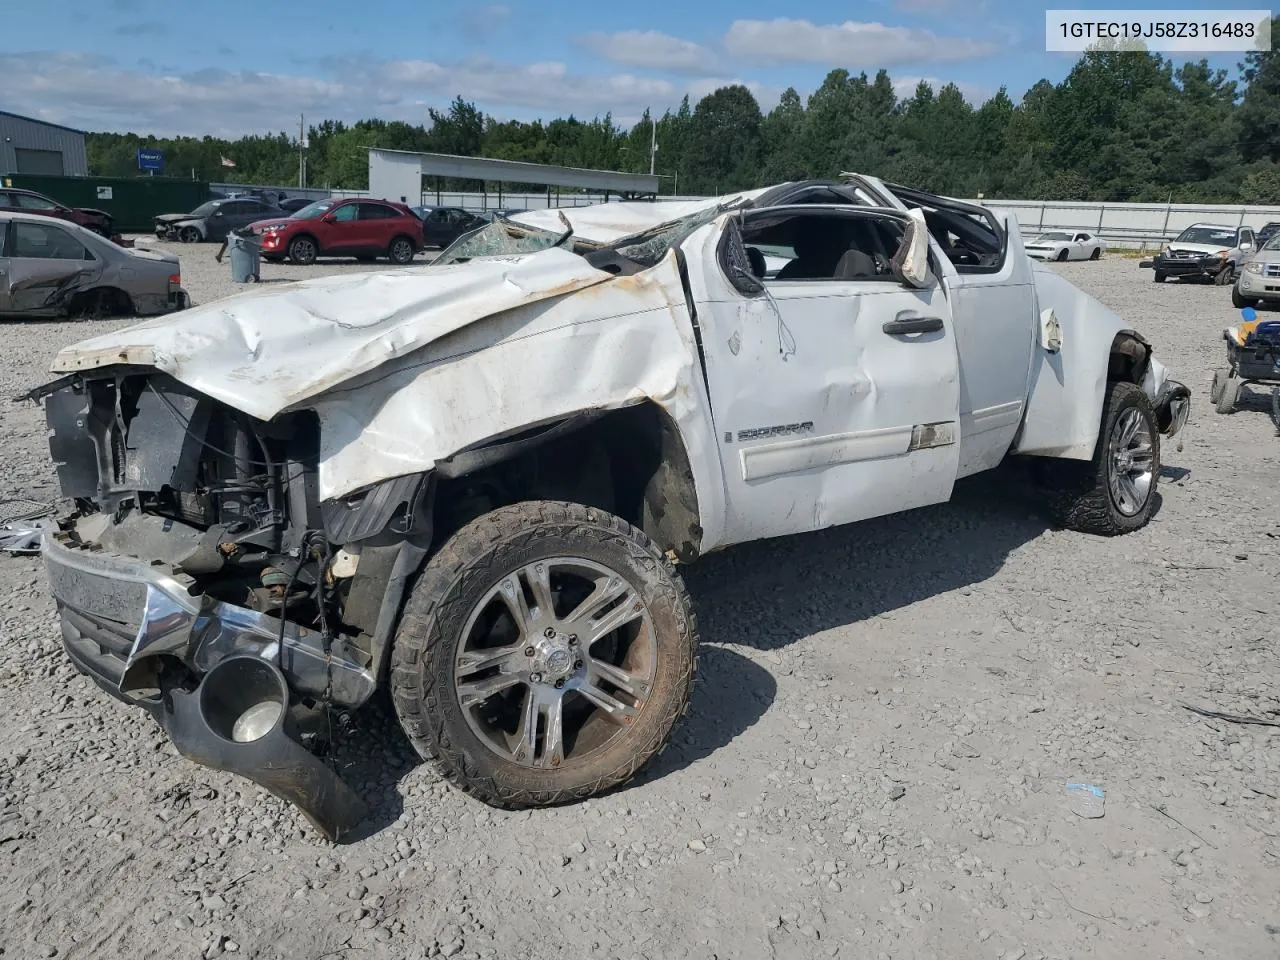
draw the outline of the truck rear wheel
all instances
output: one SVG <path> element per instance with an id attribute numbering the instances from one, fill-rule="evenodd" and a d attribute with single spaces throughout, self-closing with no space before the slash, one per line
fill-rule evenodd
<path id="1" fill-rule="evenodd" d="M 1055 519 L 1064 527 L 1086 533 L 1109 536 L 1135 531 L 1146 525 L 1153 511 L 1160 467 L 1160 436 L 1157 421 L 1149 399 L 1138 385 L 1126 381 L 1111 383 L 1104 401 L 1100 431 L 1093 459 L 1087 463 L 1062 461 L 1056 464 L 1055 489 L 1051 490 L 1050 503 Z"/>
<path id="2" fill-rule="evenodd" d="M 611 514 L 568 502 L 532 501 L 501 508 L 474 520 L 455 534 L 427 564 L 409 598 L 391 652 L 391 691 L 399 721 L 418 752 L 462 789 L 498 807 L 540 806 L 584 799 L 627 781 L 664 746 L 688 705 L 695 663 L 696 626 L 691 604 L 678 573 L 648 536 Z"/>

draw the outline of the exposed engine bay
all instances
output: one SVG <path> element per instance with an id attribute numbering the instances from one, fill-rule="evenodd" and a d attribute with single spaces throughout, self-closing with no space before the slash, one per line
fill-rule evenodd
<path id="1" fill-rule="evenodd" d="M 314 492 L 319 425 L 312 414 L 297 414 L 265 425 L 196 393 L 163 375 L 152 372 L 80 380 L 47 396 L 51 448 L 64 495 L 75 499 L 81 513 L 72 534 L 88 535 L 104 549 L 161 560 L 192 579 L 192 590 L 222 601 L 310 626 L 330 634 L 358 634 L 359 628 L 342 623 L 341 611 L 359 555 L 331 554 Z"/>
<path id="2" fill-rule="evenodd" d="M 68 651 L 79 666 L 117 695 L 152 711 L 185 753 L 210 764 L 210 745 L 230 755 L 220 765 L 277 788 L 270 778 L 281 762 L 238 763 L 232 744 L 263 750 L 258 739 L 286 723 L 288 710 L 359 706 L 372 695 L 398 607 L 397 560 L 414 569 L 429 537 L 426 478 L 415 474 L 331 504 L 318 503 L 316 479 L 319 423 L 309 411 L 283 416 L 270 424 L 255 420 L 151 370 L 119 368 L 89 376 L 74 375 L 43 388 L 51 451 L 65 498 L 74 499 L 75 511 L 62 518 L 46 552 Z M 268 692 L 228 719 L 225 736 L 182 738 L 183 713 L 175 704 L 215 677 L 226 686 L 213 700 L 255 685 Z M 307 738 L 294 733 L 280 748 L 300 751 L 294 774 L 282 792 L 312 816 L 337 820 L 321 827 L 335 837 L 347 815 L 318 811 L 327 801 L 296 794 L 299 769 L 324 784 L 319 794 L 357 802 L 342 783 L 299 745 Z M 205 699 L 188 713 L 215 729 L 221 708 Z"/>

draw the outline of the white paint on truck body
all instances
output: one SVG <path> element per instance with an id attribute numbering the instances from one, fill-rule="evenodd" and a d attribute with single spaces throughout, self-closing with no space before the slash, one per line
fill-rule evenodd
<path id="1" fill-rule="evenodd" d="M 760 295 L 746 297 L 729 283 L 717 262 L 716 249 L 729 214 L 689 236 L 685 246 L 704 351 L 729 512 L 724 537 L 730 543 L 816 529 L 948 500 L 956 474 L 957 444 L 909 450 L 915 425 L 957 420 L 958 372 L 948 304 L 936 282 L 919 291 L 891 281 L 769 281 Z M 939 317 L 942 331 L 908 338 L 885 334 L 883 324 L 903 315 Z"/>
<path id="2" fill-rule="evenodd" d="M 1096 301 L 1050 271 L 1032 270 L 1013 218 L 1005 220 L 1009 247 L 999 271 L 960 274 L 931 236 L 931 274 L 916 251 L 911 284 L 884 277 L 813 281 L 768 280 L 746 294 L 727 278 L 718 247 L 733 223 L 747 209 L 698 226 L 653 266 L 632 275 L 615 275 L 560 247 L 401 270 L 326 277 L 248 293 L 82 342 L 59 352 L 52 370 L 64 374 L 123 365 L 154 367 L 201 393 L 261 420 L 312 408 L 321 421 L 319 495 L 332 500 L 389 478 L 422 472 L 486 441 L 583 413 L 653 401 L 675 422 L 688 455 L 697 494 L 702 552 L 731 543 L 825 527 L 947 500 L 957 477 L 995 466 L 1010 451 L 1087 460 L 1097 439 L 1111 343 L 1125 324 Z M 668 204 L 612 204 L 573 211 L 575 236 L 598 243 L 622 229 L 650 229 L 671 219 Z M 878 180 L 862 178 L 886 206 L 857 208 L 863 218 L 915 218 Z M 1154 399 L 1164 387 L 1166 373 L 1153 361 L 1141 385 Z M 1059 348 L 1049 350 L 1041 318 L 1052 310 Z M 894 330 L 901 320 L 928 321 L 929 329 L 906 334 Z M 707 217 L 707 202 L 692 212 Z"/>

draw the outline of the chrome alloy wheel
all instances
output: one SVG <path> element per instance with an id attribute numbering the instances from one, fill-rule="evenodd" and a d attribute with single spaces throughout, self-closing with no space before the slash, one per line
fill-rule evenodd
<path id="1" fill-rule="evenodd" d="M 1111 497 L 1118 511 L 1126 517 L 1135 516 L 1143 509 L 1153 489 L 1153 437 L 1149 423 L 1138 408 L 1130 407 L 1122 412 L 1114 424 L 1108 444 L 1109 469 L 1108 478 Z"/>
<path id="2" fill-rule="evenodd" d="M 615 570 L 583 558 L 564 556 L 532 561 L 502 578 L 473 608 L 462 631 L 454 661 L 454 691 L 471 730 L 491 750 L 504 759 L 532 768 L 554 768 L 586 758 L 625 734 L 644 707 L 653 686 L 657 662 L 657 643 L 650 615 L 637 590 Z"/>

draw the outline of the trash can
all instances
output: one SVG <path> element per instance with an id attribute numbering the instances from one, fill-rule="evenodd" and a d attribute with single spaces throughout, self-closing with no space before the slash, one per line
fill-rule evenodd
<path id="1" fill-rule="evenodd" d="M 260 278 L 261 244 L 256 236 L 233 232 L 228 234 L 227 241 L 233 282 L 240 283 L 258 282 Z"/>

